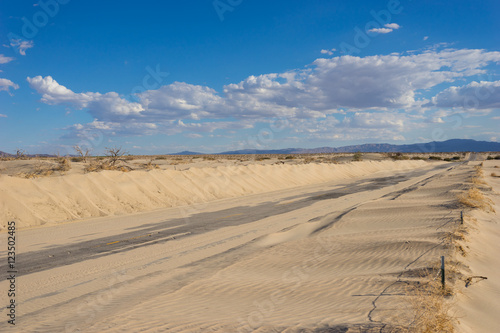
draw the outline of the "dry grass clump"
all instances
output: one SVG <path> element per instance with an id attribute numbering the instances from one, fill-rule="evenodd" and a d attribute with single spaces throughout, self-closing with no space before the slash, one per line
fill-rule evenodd
<path id="1" fill-rule="evenodd" d="M 477 208 L 485 210 L 489 210 L 494 212 L 494 210 L 489 199 L 484 196 L 476 187 L 472 187 L 466 192 L 458 196 L 458 201 L 462 204 L 469 207 L 473 208 Z"/>
<path id="2" fill-rule="evenodd" d="M 406 317 L 398 316 L 393 318 L 390 330 L 390 332 L 421 333 L 431 333 L 440 332 L 449 333 L 454 332 L 454 325 L 456 318 L 450 314 L 453 305 L 447 298 L 451 293 L 451 289 L 447 288 L 443 289 L 439 279 L 431 280 L 431 277 L 426 277 L 427 281 L 422 283 L 417 281 L 409 284 L 405 289 L 406 296 L 404 300 L 406 304 L 406 308 L 411 315 Z"/>
<path id="3" fill-rule="evenodd" d="M 492 175 L 490 176 L 495 177 L 500 177 L 500 175 L 494 172 L 490 174 Z"/>
<path id="4" fill-rule="evenodd" d="M 58 170 L 61 171 L 69 171 L 71 168 L 71 163 L 69 159 L 67 158 L 61 158 L 58 163 Z"/>
<path id="5" fill-rule="evenodd" d="M 148 170 L 159 169 L 159 166 L 157 164 L 153 163 L 153 159 L 151 159 L 148 163 L 143 166 Z"/>
<path id="6" fill-rule="evenodd" d="M 447 290 L 443 290 L 439 282 L 433 281 L 423 285 L 414 286 L 410 292 L 411 296 L 407 299 L 414 312 L 414 317 L 413 321 L 406 332 L 424 333 L 445 332 L 454 332 L 454 318 L 450 316 L 451 303 L 444 298 L 447 294 Z"/>
<path id="7" fill-rule="evenodd" d="M 87 173 L 94 172 L 98 172 L 104 170 L 118 171 L 127 172 L 131 171 L 131 168 L 127 166 L 119 165 L 114 165 L 111 161 L 107 160 L 103 160 L 97 159 L 92 161 L 84 168 L 84 172 Z"/>
<path id="8" fill-rule="evenodd" d="M 17 176 L 28 179 L 33 179 L 41 177 L 46 177 L 52 175 L 54 171 L 54 168 L 51 168 L 44 164 L 40 161 L 37 161 L 34 165 L 32 170 L 28 172 L 24 173 L 19 173 Z"/>

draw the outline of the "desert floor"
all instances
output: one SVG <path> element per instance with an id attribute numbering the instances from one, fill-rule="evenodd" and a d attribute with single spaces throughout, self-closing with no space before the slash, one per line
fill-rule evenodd
<path id="1" fill-rule="evenodd" d="M 497 332 L 496 315 L 500 309 L 499 260 L 496 256 L 500 232 L 494 207 L 500 207 L 500 179 L 491 175 L 498 169 L 499 161 L 485 161 L 483 190 L 491 200 L 491 209 L 482 210 L 463 207 L 457 199 L 467 188 L 484 156 L 473 154 L 458 162 L 411 160 L 391 161 L 374 154 L 361 162 L 346 163 L 351 157 L 345 155 L 343 161 L 282 159 L 274 157 L 262 160 L 193 161 L 144 170 L 82 173 L 84 167 L 76 162 L 69 172 L 29 178 L 14 174 L 34 170 L 28 161 L 5 161 L 0 179 L 0 197 L 2 225 L 13 220 L 17 222 L 16 239 L 16 327 L 8 327 L 3 309 L 0 331 L 43 332 L 388 332 L 396 325 L 411 326 L 414 319 L 410 302 L 409 287 L 438 277 L 440 257 L 445 256 L 449 271 L 447 284 L 457 291 L 443 299 L 450 304 L 457 331 L 469 332 Z M 459 226 L 461 210 L 469 227 L 466 239 L 461 244 L 468 254 L 463 257 L 448 240 Z M 2 303 L 7 303 L 8 280 L 1 279 Z M 6 252 L 1 251 L 0 270 L 5 275 L 8 269 Z M 464 281 L 470 276 L 488 276 L 487 280 L 475 279 L 465 287 Z M 7 232 L 4 226 L 1 244 L 6 246 Z M 148 159 L 135 162 L 147 165 Z"/>

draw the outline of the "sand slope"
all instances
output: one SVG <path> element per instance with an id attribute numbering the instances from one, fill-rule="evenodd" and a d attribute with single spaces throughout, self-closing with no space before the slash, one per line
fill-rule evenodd
<path id="1" fill-rule="evenodd" d="M 467 288 L 461 283 L 461 293 L 457 296 L 456 314 L 459 318 L 460 323 L 457 327 L 458 332 L 476 333 L 474 332 L 495 333 L 500 331 L 500 320 L 498 316 L 500 312 L 500 259 L 499 255 L 500 233 L 500 219 L 498 215 L 500 211 L 500 178 L 491 176 L 491 173 L 500 174 L 499 170 L 500 162 L 496 161 L 485 161 L 483 168 L 486 182 L 492 187 L 492 191 L 486 192 L 487 196 L 492 200 L 496 213 L 479 210 L 473 210 L 467 214 L 478 221 L 469 221 L 472 230 L 468 242 L 463 243 L 468 246 L 469 256 L 460 259 L 468 266 L 468 270 L 464 272 L 465 277 L 478 276 L 484 276 L 488 279 L 474 278 Z"/>
<path id="2" fill-rule="evenodd" d="M 98 173 L 80 174 L 72 174 L 58 177 L 27 179 L 9 176 L 0 176 L 0 221 L 16 220 L 19 228 L 91 217 L 118 215 L 166 207 L 170 207 L 210 201 L 225 198 L 265 192 L 328 181 L 346 179 L 362 176 L 380 171 L 401 170 L 416 168 L 428 165 L 425 161 L 365 161 L 356 163 L 340 164 L 268 165 L 227 166 L 196 168 L 181 171 L 169 170 L 135 171 L 125 173 L 117 171 L 103 171 Z"/>

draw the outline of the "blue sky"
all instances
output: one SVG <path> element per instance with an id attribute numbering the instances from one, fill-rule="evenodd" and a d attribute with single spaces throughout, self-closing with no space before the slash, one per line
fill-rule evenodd
<path id="1" fill-rule="evenodd" d="M 55 0 L 37 1 L 1 0 L 0 8 L 0 151 L 12 153 L 19 148 L 31 153 L 74 153 L 71 147 L 77 144 L 99 154 L 106 147 L 121 146 L 133 154 L 158 154 L 189 150 L 207 152 L 241 149 L 276 149 L 290 147 L 306 148 L 383 142 L 401 144 L 460 138 L 500 141 L 500 40 L 498 15 L 500 8 L 498 1 L 289 1 L 228 0 L 186 1 L 99 1 Z"/>

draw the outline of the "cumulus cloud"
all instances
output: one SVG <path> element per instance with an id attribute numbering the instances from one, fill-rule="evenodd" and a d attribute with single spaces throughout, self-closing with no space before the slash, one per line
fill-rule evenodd
<path id="1" fill-rule="evenodd" d="M 99 119 L 108 120 L 116 119 L 121 117 L 134 116 L 138 116 L 144 110 L 140 103 L 128 101 L 122 98 L 115 92 L 111 92 L 104 94 L 91 92 L 81 93 L 76 93 L 61 85 L 50 76 L 45 77 L 37 76 L 32 78 L 28 77 L 27 80 L 32 88 L 42 95 L 41 101 L 50 105 L 56 105 L 61 104 L 71 106 L 77 109 L 87 108 L 90 114 Z"/>
<path id="2" fill-rule="evenodd" d="M 14 58 L 5 56 L 2 54 L 0 54 L 0 64 L 4 64 L 9 62 L 13 60 L 14 60 Z"/>
<path id="3" fill-rule="evenodd" d="M 323 49 L 319 52 L 321 52 L 321 54 L 333 55 L 333 54 L 336 50 L 334 47 L 333 49 L 327 50 L 328 49 Z"/>
<path id="4" fill-rule="evenodd" d="M 400 25 L 396 23 L 390 23 L 383 25 L 387 28 L 393 29 L 395 30 L 400 28 Z"/>
<path id="5" fill-rule="evenodd" d="M 75 92 L 59 84 L 51 76 L 28 78 L 31 87 L 41 94 L 42 102 L 53 105 L 62 104 L 78 109 L 84 109 L 95 118 L 95 123 L 75 125 L 71 130 L 75 132 L 90 129 L 98 129 L 112 133 L 133 135 L 137 133 L 178 133 L 184 131 L 197 133 L 250 128 L 256 123 L 272 118 L 293 119 L 298 128 L 307 129 L 315 133 L 322 133 L 321 124 L 332 126 L 343 126 L 344 131 L 353 131 L 357 129 L 399 131 L 409 126 L 407 119 L 398 114 L 391 113 L 384 116 L 377 112 L 360 113 L 367 110 L 389 111 L 393 110 L 419 108 L 423 105 L 440 107 L 451 103 L 465 93 L 450 88 L 435 96 L 431 102 L 421 97 L 420 93 L 445 82 L 452 82 L 485 72 L 485 67 L 491 63 L 500 61 L 500 52 L 488 52 L 484 50 L 461 50 L 447 49 L 442 51 L 428 50 L 422 53 L 405 55 L 397 54 L 369 56 L 365 57 L 345 56 L 317 59 L 311 66 L 283 73 L 275 73 L 251 76 L 239 82 L 226 85 L 220 94 L 210 87 L 177 82 L 137 94 L 137 102 L 132 102 L 115 92 L 103 94 L 95 92 Z M 484 107 L 494 107 L 498 101 L 497 83 L 483 83 L 491 91 L 489 98 L 483 101 Z M 337 124 L 330 115 L 351 112 L 350 119 Z M 439 122 L 439 116 L 435 116 L 434 122 Z"/>
<path id="6" fill-rule="evenodd" d="M 385 24 L 383 28 L 375 28 L 368 30 L 368 32 L 375 33 L 386 34 L 391 32 L 400 28 L 400 25 L 396 23 L 387 23 L 389 24 Z"/>
<path id="7" fill-rule="evenodd" d="M 12 39 L 10 45 L 11 47 L 18 50 L 19 53 L 24 56 L 26 55 L 26 50 L 34 47 L 34 43 L 35 42 L 31 41 L 16 39 Z"/>
<path id="8" fill-rule="evenodd" d="M 492 82 L 488 81 L 482 81 L 478 82 L 474 81 L 464 86 L 452 86 L 440 92 L 432 98 L 432 102 L 427 105 L 432 106 L 446 108 L 482 109 L 487 109 L 500 108 L 500 81 L 496 81 Z"/>
<path id="9" fill-rule="evenodd" d="M 9 88 L 18 89 L 19 87 L 19 86 L 10 80 L 4 78 L 0 78 L 0 91 L 9 91 Z"/>

